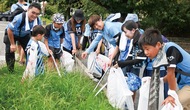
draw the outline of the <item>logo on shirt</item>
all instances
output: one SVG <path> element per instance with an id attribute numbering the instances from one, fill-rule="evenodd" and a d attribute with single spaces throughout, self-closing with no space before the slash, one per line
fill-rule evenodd
<path id="1" fill-rule="evenodd" d="M 171 60 L 175 59 L 174 56 L 169 56 L 168 59 L 169 61 L 173 61 Z"/>

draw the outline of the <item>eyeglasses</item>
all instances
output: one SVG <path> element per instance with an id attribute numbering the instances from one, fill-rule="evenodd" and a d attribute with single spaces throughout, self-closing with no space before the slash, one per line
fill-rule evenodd
<path id="1" fill-rule="evenodd" d="M 41 14 L 39 13 L 35 13 L 37 12 L 32 11 L 32 14 L 34 14 L 38 16 L 39 15 Z"/>

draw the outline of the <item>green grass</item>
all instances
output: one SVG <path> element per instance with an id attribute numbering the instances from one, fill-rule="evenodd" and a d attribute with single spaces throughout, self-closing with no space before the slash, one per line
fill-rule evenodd
<path id="1" fill-rule="evenodd" d="M 114 110 L 108 102 L 108 101 L 104 93 L 102 92 L 96 97 L 94 97 L 95 93 L 96 92 L 92 92 L 96 84 L 95 82 L 91 81 L 88 77 L 83 75 L 79 72 L 75 72 L 69 73 L 61 77 L 58 76 L 57 72 L 47 72 L 43 75 L 37 77 L 31 81 L 27 80 L 23 83 L 20 82 L 22 77 L 22 74 L 24 70 L 24 67 L 20 67 L 16 66 L 15 73 L 11 74 L 7 72 L 6 67 L 1 68 L 0 71 L 0 109 L 3 110 L 58 110 Z"/>

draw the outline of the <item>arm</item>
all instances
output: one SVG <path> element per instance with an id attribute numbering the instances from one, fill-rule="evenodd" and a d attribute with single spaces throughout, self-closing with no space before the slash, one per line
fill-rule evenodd
<path id="1" fill-rule="evenodd" d="M 145 60 L 138 59 L 130 60 L 128 59 L 124 61 L 118 61 L 118 66 L 122 68 L 126 66 L 133 65 L 143 62 Z"/>
<path id="2" fill-rule="evenodd" d="M 100 42 L 99 42 L 95 52 L 96 52 L 97 56 L 100 52 L 102 43 L 102 39 L 101 38 Z"/>
<path id="3" fill-rule="evenodd" d="M 10 43 L 10 50 L 11 52 L 15 52 L 16 51 L 16 47 L 14 39 L 13 31 L 9 28 L 7 30 L 8 36 Z"/>
<path id="4" fill-rule="evenodd" d="M 108 66 L 111 66 L 112 62 L 116 55 L 119 51 L 119 47 L 117 45 L 116 48 L 115 48 L 113 53 L 112 54 L 110 58 L 110 63 L 109 61 Z"/>
<path id="5" fill-rule="evenodd" d="M 80 49 L 81 48 L 80 39 L 81 41 L 81 36 L 79 36 L 78 39 L 77 49 Z"/>
<path id="6" fill-rule="evenodd" d="M 73 51 L 72 49 L 72 54 L 75 54 L 77 52 L 76 48 L 75 37 L 74 33 L 70 33 L 72 43 Z"/>
<path id="7" fill-rule="evenodd" d="M 44 38 L 44 44 L 45 44 L 47 49 L 50 55 L 51 54 L 52 56 L 53 52 L 49 49 L 48 43 L 48 39 L 46 38 Z"/>
<path id="8" fill-rule="evenodd" d="M 168 67 L 167 70 L 167 75 L 163 78 L 165 79 L 163 79 L 165 83 L 165 81 L 168 82 L 169 88 L 171 90 L 176 91 L 176 85 L 175 72 L 175 68 L 173 67 Z M 171 103 L 173 107 L 174 105 L 175 107 L 175 100 L 172 96 L 168 96 L 163 102 L 162 104 L 164 104 L 164 105 L 168 103 Z"/>

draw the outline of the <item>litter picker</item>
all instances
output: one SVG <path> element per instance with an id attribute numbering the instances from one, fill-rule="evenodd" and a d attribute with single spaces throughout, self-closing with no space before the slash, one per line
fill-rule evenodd
<path id="1" fill-rule="evenodd" d="M 108 75 L 110 71 L 110 67 L 109 67 L 101 78 L 100 80 L 97 84 L 93 91 L 95 91 L 100 84 L 103 80 L 107 73 Z M 103 88 L 102 87 L 102 89 L 103 89 Z M 101 91 L 101 90 L 100 89 L 100 91 Z"/>
<path id="2" fill-rule="evenodd" d="M 50 54 L 52 58 L 54 63 L 59 76 L 61 77 L 60 71 L 55 60 L 54 56 L 51 54 Z"/>

